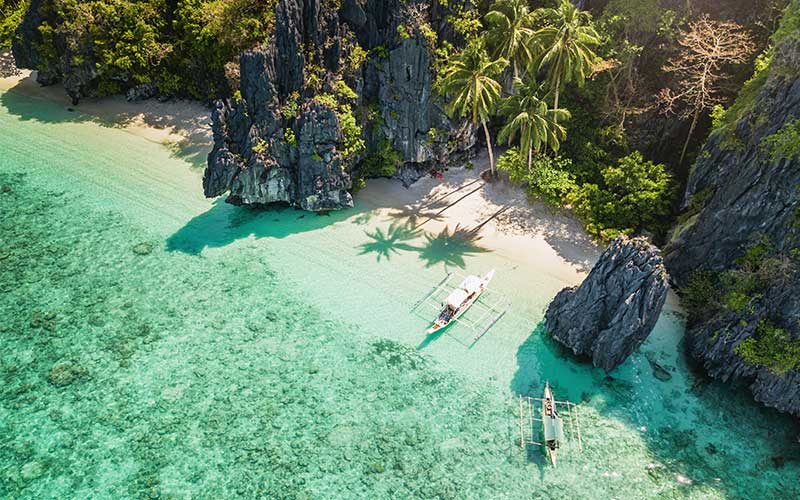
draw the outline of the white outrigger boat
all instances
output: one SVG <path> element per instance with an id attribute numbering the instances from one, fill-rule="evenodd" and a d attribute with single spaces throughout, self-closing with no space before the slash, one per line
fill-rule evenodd
<path id="1" fill-rule="evenodd" d="M 491 269 L 483 278 L 473 275 L 467 276 L 463 281 L 458 288 L 454 289 L 447 297 L 444 304 L 444 308 L 436 319 L 431 327 L 426 332 L 430 334 L 440 331 L 456 320 L 472 306 L 478 298 L 487 288 L 494 275 L 495 271 Z"/>

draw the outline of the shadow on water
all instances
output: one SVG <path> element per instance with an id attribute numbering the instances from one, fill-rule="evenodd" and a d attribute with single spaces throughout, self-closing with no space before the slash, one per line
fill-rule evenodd
<path id="1" fill-rule="evenodd" d="M 542 321 L 516 351 L 517 369 L 510 383 L 513 393 L 525 396 L 541 397 L 545 381 L 549 380 L 557 399 L 579 403 L 583 409 L 581 423 L 585 455 L 611 460 L 614 455 L 597 448 L 610 444 L 592 442 L 592 427 L 600 424 L 603 428 L 615 421 L 622 422 L 626 427 L 640 430 L 636 434 L 646 446 L 653 463 L 641 463 L 646 473 L 659 482 L 674 483 L 690 497 L 692 491 L 700 495 L 710 487 L 734 498 L 776 497 L 795 498 L 800 486 L 787 480 L 770 484 L 774 478 L 773 471 L 785 466 L 787 470 L 778 474 L 791 474 L 800 458 L 800 451 L 790 436 L 800 432 L 798 422 L 771 409 L 760 407 L 746 390 L 706 379 L 692 373 L 683 351 L 679 348 L 675 371 L 678 375 L 668 382 L 657 381 L 646 361 L 640 362 L 649 355 L 665 355 L 663 345 L 645 343 L 640 349 L 645 356 L 635 354 L 609 376 L 591 365 L 591 361 L 578 359 L 571 352 L 550 338 Z M 767 457 L 745 471 L 746 463 L 735 468 L 728 459 L 736 457 L 742 443 L 753 443 L 749 446 L 768 446 Z M 533 445 L 528 445 L 528 458 L 531 463 L 544 464 L 541 451 Z M 632 443 L 619 442 L 619 454 Z M 689 479 L 678 485 L 674 479 L 679 475 Z"/>
<path id="2" fill-rule="evenodd" d="M 290 235 L 319 229 L 347 218 L 351 214 L 351 210 L 342 210 L 324 214 L 309 213 L 285 206 L 271 206 L 267 208 L 239 207 L 225 203 L 223 198 L 219 198 L 213 204 L 211 209 L 195 217 L 166 240 L 166 249 L 198 256 L 205 248 L 220 248 L 239 240 L 251 237 L 257 238 L 283 238 Z"/>
<path id="3" fill-rule="evenodd" d="M 80 104 L 75 106 L 47 99 L 48 106 L 41 105 L 45 98 L 27 95 L 13 86 L 11 89 L 0 94 L 0 105 L 12 115 L 26 121 L 35 121 L 47 124 L 80 123 L 89 122 L 108 128 L 122 128 L 135 122 L 140 123 L 157 130 L 183 130 L 187 135 L 180 140 L 164 144 L 173 157 L 184 160 L 196 169 L 205 168 L 207 155 L 211 145 L 210 124 L 210 115 L 189 112 L 182 114 L 172 114 L 160 111 L 154 111 L 144 104 L 129 103 L 115 100 L 112 105 L 103 108 L 104 114 L 109 113 L 104 119 L 82 111 Z M 28 76 L 18 86 L 39 86 Z"/>

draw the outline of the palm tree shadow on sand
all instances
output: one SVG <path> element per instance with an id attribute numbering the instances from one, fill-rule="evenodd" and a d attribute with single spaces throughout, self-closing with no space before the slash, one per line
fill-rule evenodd
<path id="1" fill-rule="evenodd" d="M 440 221 L 444 216 L 435 209 L 443 209 L 445 205 L 439 204 L 426 206 L 414 205 L 405 205 L 401 207 L 392 209 L 389 213 L 389 217 L 400 220 L 405 218 L 410 225 L 417 226 L 420 221 L 426 222 L 429 221 Z"/>
<path id="2" fill-rule="evenodd" d="M 397 254 L 401 251 L 416 251 L 420 249 L 408 243 L 421 235 L 421 231 L 414 228 L 410 223 L 401 224 L 398 220 L 390 225 L 386 231 L 380 228 L 376 228 L 373 232 L 365 231 L 365 233 L 371 240 L 359 246 L 360 250 L 359 255 L 363 255 L 372 253 L 376 254 L 376 259 L 379 263 L 383 259 L 389 260 L 392 256 Z"/>
<path id="3" fill-rule="evenodd" d="M 426 243 L 419 250 L 419 258 L 425 262 L 425 267 L 430 268 L 442 263 L 446 266 L 454 266 L 462 269 L 466 268 L 465 257 L 489 251 L 477 243 L 482 237 L 475 231 L 464 228 L 458 224 L 451 233 L 449 226 L 445 227 L 439 234 L 425 234 Z"/>

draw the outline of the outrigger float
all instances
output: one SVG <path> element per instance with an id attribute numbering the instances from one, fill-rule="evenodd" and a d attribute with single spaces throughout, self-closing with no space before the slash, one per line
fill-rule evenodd
<path id="1" fill-rule="evenodd" d="M 463 277 L 459 286 L 448 291 L 447 285 L 456 274 L 450 273 L 443 279 L 412 307 L 412 312 L 424 303 L 440 312 L 427 332 L 429 335 L 442 331 L 454 323 L 462 324 L 475 332 L 474 342 L 478 340 L 505 315 L 511 305 L 502 295 L 487 290 L 489 284 L 494 276 L 495 271 L 491 270 L 483 277 L 472 275 Z M 464 315 L 471 308 L 479 311 L 480 316 L 473 320 L 466 319 Z M 444 291 L 447 295 L 442 297 Z M 489 300 L 485 302 L 481 298 Z"/>
<path id="2" fill-rule="evenodd" d="M 519 396 L 519 413 L 520 445 L 523 449 L 529 444 L 543 446 L 546 454 L 552 465 L 556 467 L 559 452 L 567 442 L 571 449 L 576 441 L 578 449 L 582 450 L 578 409 L 577 405 L 568 401 L 557 401 L 554 397 L 548 381 L 545 385 L 543 397 L 538 398 Z M 542 423 L 542 441 L 535 441 L 534 421 Z M 541 402 L 540 419 L 534 415 Z M 569 440 L 565 432 L 565 422 L 569 428 Z M 562 410 L 557 409 L 560 405 Z M 562 416 L 566 416 L 566 421 Z"/>

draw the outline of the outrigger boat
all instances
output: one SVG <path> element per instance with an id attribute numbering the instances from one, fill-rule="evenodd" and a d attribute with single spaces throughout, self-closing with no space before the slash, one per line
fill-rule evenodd
<path id="1" fill-rule="evenodd" d="M 544 393 L 542 398 L 519 395 L 519 412 L 520 446 L 524 448 L 529 444 L 544 447 L 545 454 L 553 466 L 556 466 L 558 456 L 567 451 L 574 451 L 576 443 L 578 450 L 582 450 L 582 446 L 578 406 L 568 401 L 561 401 L 555 400 L 553 393 L 547 380 L 544 389 Z M 534 422 L 541 422 L 543 439 L 539 442 L 538 433 L 534 427 Z"/>
<path id="2" fill-rule="evenodd" d="M 556 465 L 557 450 L 559 449 L 561 443 L 565 441 L 565 437 L 563 427 L 563 423 L 556 407 L 556 403 L 549 385 L 549 380 L 545 385 L 542 401 L 542 417 L 544 440 L 544 445 L 548 456 L 553 466 Z"/>
<path id="3" fill-rule="evenodd" d="M 443 309 L 432 325 L 426 332 L 430 334 L 440 331 L 456 320 L 469 309 L 483 292 L 487 289 L 489 283 L 493 277 L 495 271 L 491 270 L 482 278 L 473 275 L 467 276 L 457 289 L 453 290 L 447 297 Z"/>

